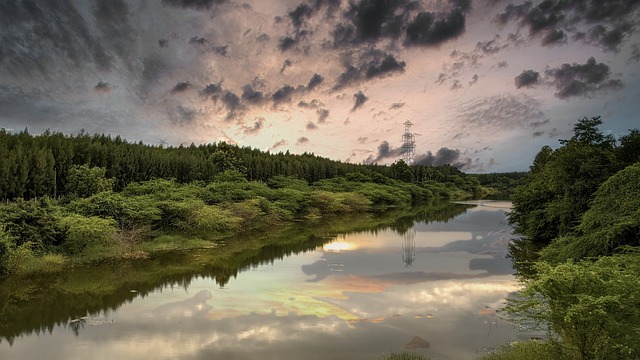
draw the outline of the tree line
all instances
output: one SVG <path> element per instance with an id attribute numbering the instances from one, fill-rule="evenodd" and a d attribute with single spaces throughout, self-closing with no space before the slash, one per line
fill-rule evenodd
<path id="1" fill-rule="evenodd" d="M 532 342 L 515 345 L 506 351 L 484 358 L 495 360 L 521 358 L 588 359 L 640 359 L 640 214 L 640 130 L 631 130 L 617 139 L 598 130 L 602 122 L 600 117 L 582 118 L 575 124 L 573 138 L 560 141 L 561 146 L 556 149 L 546 146 L 536 155 L 525 183 L 516 189 L 512 197 L 513 208 L 509 214 L 509 221 L 518 237 L 511 242 L 509 251 L 518 275 L 524 286 L 522 291 L 508 301 L 506 312 L 526 324 L 538 324 L 548 331 L 547 341 L 540 343 Z"/>
<path id="2" fill-rule="evenodd" d="M 0 199 L 8 200 L 17 198 L 30 199 L 46 196 L 57 197 L 67 194 L 69 174 L 75 166 L 86 165 L 91 168 L 97 167 L 105 169 L 105 177 L 113 180 L 113 190 L 120 191 L 130 183 L 158 179 L 174 179 L 181 183 L 197 181 L 211 182 L 219 174 L 227 170 L 239 171 L 249 181 L 266 181 L 278 175 L 302 179 L 310 183 L 352 173 L 360 173 L 366 176 L 378 174 L 393 179 L 409 182 L 450 182 L 468 192 L 478 185 L 478 181 L 451 166 L 432 167 L 426 166 L 408 166 L 401 161 L 391 166 L 372 164 L 355 164 L 332 160 L 309 153 L 298 155 L 287 152 L 272 153 L 250 148 L 227 144 L 223 142 L 198 145 L 172 147 L 154 146 L 126 141 L 119 136 L 113 137 L 102 134 L 89 135 L 83 132 L 76 135 L 68 135 L 47 131 L 40 135 L 32 135 L 26 130 L 14 134 L 0 128 Z"/>

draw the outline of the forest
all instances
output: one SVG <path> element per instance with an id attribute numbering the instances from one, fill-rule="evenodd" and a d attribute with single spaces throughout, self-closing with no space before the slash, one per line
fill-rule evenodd
<path id="1" fill-rule="evenodd" d="M 25 130 L 14 135 L 0 130 L 0 198 L 4 200 L 0 206 L 0 275 L 57 270 L 71 263 L 99 261 L 116 258 L 145 258 L 157 250 L 209 247 L 225 237 L 301 220 L 355 213 L 373 213 L 406 207 L 436 198 L 460 198 L 486 195 L 491 191 L 476 179 L 450 166 L 435 167 L 409 166 L 401 160 L 389 166 L 352 164 L 335 161 L 309 154 L 272 153 L 221 143 L 177 148 L 145 145 L 103 135 L 66 135 L 48 132 L 34 137 Z"/>
<path id="2" fill-rule="evenodd" d="M 598 127 L 603 123 L 600 117 L 580 119 L 574 126 L 574 137 L 561 141 L 557 150 L 545 145 L 535 157 L 525 183 L 514 190 L 512 197 L 513 207 L 508 217 L 517 237 L 511 241 L 509 253 L 524 289 L 508 300 L 503 315 L 528 327 L 536 327 L 547 331 L 547 339 L 543 342 L 533 341 L 517 343 L 482 359 L 640 359 L 640 234 L 640 131 L 634 129 L 617 139 L 600 131 Z"/>

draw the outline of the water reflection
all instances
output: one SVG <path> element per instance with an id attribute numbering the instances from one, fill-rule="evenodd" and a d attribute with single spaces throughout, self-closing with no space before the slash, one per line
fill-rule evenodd
<path id="1" fill-rule="evenodd" d="M 47 279 L 9 280 L 0 285 L 2 301 L 0 336 L 12 344 L 0 343 L 0 358 L 35 358 L 45 356 L 50 359 L 85 358 L 89 350 L 92 358 L 232 358 L 236 359 L 298 357 L 309 359 L 373 359 L 386 352 L 413 349 L 438 359 L 466 359 L 485 347 L 503 343 L 514 335 L 508 325 L 499 323 L 495 313 L 505 295 L 515 289 L 509 261 L 505 256 L 509 233 L 504 220 L 504 208 L 466 204 L 438 204 L 385 218 L 344 219 L 336 222 L 322 221 L 302 229 L 281 229 L 281 233 L 259 238 L 227 242 L 223 252 L 210 250 L 164 256 L 145 263 L 106 265 L 101 268 L 76 270 Z M 49 334 L 35 337 L 29 334 L 44 330 Z"/>

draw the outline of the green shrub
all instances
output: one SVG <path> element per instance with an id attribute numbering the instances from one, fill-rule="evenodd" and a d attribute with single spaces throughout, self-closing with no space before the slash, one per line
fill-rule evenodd
<path id="1" fill-rule="evenodd" d="M 60 222 L 67 234 L 67 238 L 64 245 L 66 249 L 69 253 L 76 254 L 80 253 L 88 246 L 110 244 L 115 244 L 113 236 L 116 232 L 115 221 L 111 219 L 107 219 L 96 217 L 87 217 L 77 214 L 69 214 L 61 219 Z"/>

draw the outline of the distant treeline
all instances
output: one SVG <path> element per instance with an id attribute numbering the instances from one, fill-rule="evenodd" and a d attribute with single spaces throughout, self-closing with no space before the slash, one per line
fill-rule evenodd
<path id="1" fill-rule="evenodd" d="M 113 189 L 118 192 L 131 183 L 157 179 L 174 179 L 181 183 L 197 181 L 211 182 L 215 176 L 227 170 L 238 170 L 249 181 L 267 181 L 277 175 L 302 179 L 310 183 L 351 173 L 357 173 L 367 176 L 383 175 L 388 178 L 408 182 L 450 182 L 462 190 L 471 192 L 478 187 L 478 179 L 466 175 L 452 166 L 431 167 L 427 166 L 407 166 L 402 161 L 390 166 L 355 164 L 336 161 L 307 153 L 300 155 L 279 152 L 274 154 L 247 147 L 241 147 L 224 143 L 172 147 L 152 146 L 140 143 L 130 143 L 118 136 L 80 134 L 70 135 L 48 131 L 41 135 L 31 135 L 26 130 L 12 134 L 0 128 L 0 199 L 31 199 L 45 196 L 56 197 L 66 194 L 68 174 L 73 167 L 83 165 L 104 168 L 106 177 L 113 180 Z"/>

